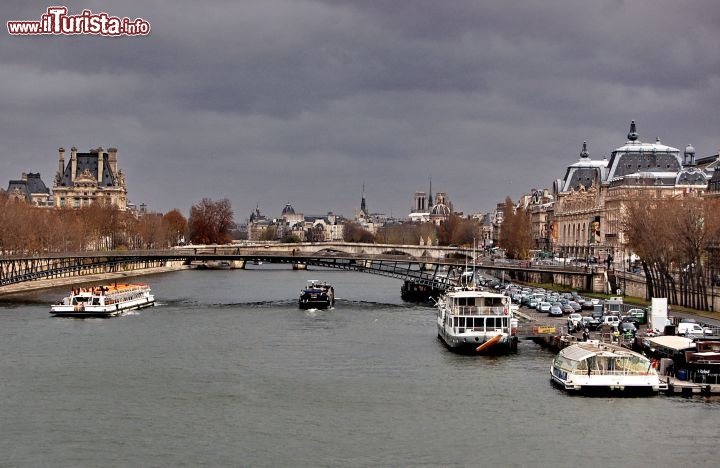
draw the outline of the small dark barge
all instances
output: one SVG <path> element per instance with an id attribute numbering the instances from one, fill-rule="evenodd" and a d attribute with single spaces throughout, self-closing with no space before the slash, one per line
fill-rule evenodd
<path id="1" fill-rule="evenodd" d="M 301 292 L 299 300 L 299 309 L 326 309 L 334 306 L 335 301 L 334 288 L 325 282 L 321 282 L 316 280 L 309 280 L 307 285 Z"/>

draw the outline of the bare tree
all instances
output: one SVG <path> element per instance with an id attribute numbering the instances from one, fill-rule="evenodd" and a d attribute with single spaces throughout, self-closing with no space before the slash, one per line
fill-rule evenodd
<path id="1" fill-rule="evenodd" d="M 174 209 L 164 215 L 162 219 L 166 237 L 170 245 L 178 245 L 181 240 L 185 237 L 188 224 L 187 219 L 182 215 L 178 209 Z"/>
<path id="2" fill-rule="evenodd" d="M 233 213 L 229 199 L 225 199 L 214 201 L 208 198 L 204 198 L 201 202 L 191 207 L 190 214 L 188 221 L 189 234 L 191 242 L 202 244 L 214 243 L 221 244 L 232 241 L 231 231 L 234 225 L 233 218 Z"/>
<path id="3" fill-rule="evenodd" d="M 720 201 L 690 197 L 659 200 L 652 203 L 638 201 L 629 205 L 625 219 L 625 231 L 630 246 L 640 257 L 646 277 L 648 297 L 667 297 L 670 303 L 698 309 L 708 309 L 707 290 L 709 273 L 706 269 L 708 261 L 712 260 L 711 251 L 720 244 L 720 222 L 717 217 Z"/>
<path id="4" fill-rule="evenodd" d="M 344 240 L 347 242 L 354 242 L 367 243 L 374 242 L 374 237 L 372 233 L 367 230 L 363 228 L 356 222 L 351 221 L 346 223 L 345 222 L 343 233 Z"/>
<path id="5" fill-rule="evenodd" d="M 526 259 L 530 258 L 530 252 L 534 244 L 532 236 L 532 225 L 530 216 L 526 211 L 520 208 L 516 209 L 511 199 L 507 197 L 504 204 L 503 211 L 503 219 L 500 230 L 499 242 L 499 246 L 505 249 L 509 258 L 522 259 Z"/>

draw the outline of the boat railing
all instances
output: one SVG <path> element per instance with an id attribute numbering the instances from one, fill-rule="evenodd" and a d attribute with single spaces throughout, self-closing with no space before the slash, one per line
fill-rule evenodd
<path id="1" fill-rule="evenodd" d="M 483 333 L 487 334 L 492 333 L 493 335 L 498 334 L 502 334 L 507 333 L 507 330 L 499 327 L 489 327 L 485 328 L 481 327 L 453 327 L 454 334 L 471 333 Z"/>
<path id="2" fill-rule="evenodd" d="M 453 306 L 450 311 L 451 314 L 456 315 L 509 315 L 509 309 L 504 306 Z"/>
<path id="3" fill-rule="evenodd" d="M 640 376 L 645 376 L 650 375 L 656 371 L 652 368 L 642 369 L 644 370 L 636 369 L 616 369 L 612 370 L 602 369 L 592 369 L 588 375 L 588 370 L 579 369 L 575 369 L 569 372 L 575 375 L 607 376 L 631 376 L 635 375 Z"/>

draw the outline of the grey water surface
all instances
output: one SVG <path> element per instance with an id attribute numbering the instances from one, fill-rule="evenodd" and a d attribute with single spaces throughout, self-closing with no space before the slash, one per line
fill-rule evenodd
<path id="1" fill-rule="evenodd" d="M 597 398 L 570 396 L 549 383 L 549 366 L 553 355 L 531 342 L 521 341 L 518 354 L 500 357 L 473 357 L 451 354 L 436 338 L 434 308 L 401 302 L 399 280 L 359 273 L 327 270 L 293 271 L 286 266 L 261 265 L 244 270 L 184 271 L 132 279 L 151 284 L 159 306 L 111 319 L 71 319 L 50 317 L 49 305 L 66 293 L 67 287 L 0 299 L 0 467 L 259 466 L 531 466 L 716 466 L 720 418 L 720 399 L 695 397 Z M 302 311 L 296 307 L 300 289 L 309 278 L 332 282 L 338 299 L 334 309 Z"/>

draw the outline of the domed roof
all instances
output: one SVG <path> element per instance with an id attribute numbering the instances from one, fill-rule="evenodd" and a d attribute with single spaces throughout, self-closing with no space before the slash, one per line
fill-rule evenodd
<path id="1" fill-rule="evenodd" d="M 286 215 L 295 214 L 295 211 L 292 206 L 288 203 L 289 204 L 286 204 L 282 211 L 282 215 Z"/>
<path id="2" fill-rule="evenodd" d="M 446 205 L 441 203 L 434 205 L 431 211 L 431 215 L 442 216 L 448 216 L 452 213 L 451 212 L 450 208 Z"/>

